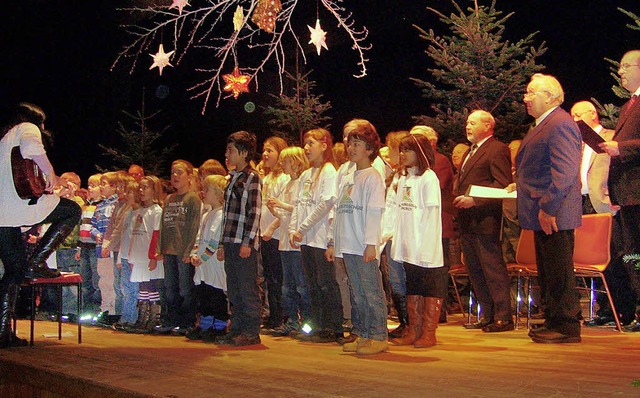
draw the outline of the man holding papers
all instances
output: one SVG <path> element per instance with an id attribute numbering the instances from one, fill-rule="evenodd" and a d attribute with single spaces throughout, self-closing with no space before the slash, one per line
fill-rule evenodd
<path id="1" fill-rule="evenodd" d="M 501 200 L 467 196 L 465 194 L 470 185 L 498 188 L 504 188 L 512 182 L 510 155 L 508 147 L 493 137 L 495 121 L 492 115 L 486 111 L 476 110 L 468 116 L 466 128 L 467 138 L 473 145 L 464 159 L 457 177 L 454 205 L 459 210 L 457 219 L 460 230 L 462 247 L 465 262 L 476 298 L 481 307 L 481 317 L 477 323 L 465 325 L 467 329 L 481 329 L 485 332 L 499 332 L 513 330 L 514 326 L 511 309 L 508 273 L 504 262 L 499 238 L 500 234 L 502 211 Z"/>
<path id="2" fill-rule="evenodd" d="M 622 107 L 615 131 L 613 141 L 601 143 L 600 147 L 606 151 L 611 157 L 611 162 L 608 182 L 612 203 L 621 207 L 618 215 L 622 229 L 621 237 L 614 237 L 622 240 L 623 246 L 622 254 L 640 253 L 640 101 L 636 98 L 640 93 L 640 49 L 627 52 L 622 58 L 618 72 L 621 84 L 632 95 L 629 101 Z M 637 274 L 633 269 L 633 263 L 625 263 L 629 278 L 639 299 L 640 297 L 640 281 Z M 640 320 L 636 314 L 636 319 L 624 331 L 640 332 Z"/>

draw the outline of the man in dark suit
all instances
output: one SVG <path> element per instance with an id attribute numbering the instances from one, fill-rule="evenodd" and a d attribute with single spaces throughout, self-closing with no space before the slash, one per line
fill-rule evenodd
<path id="1" fill-rule="evenodd" d="M 583 144 L 582 157 L 580 172 L 582 186 L 581 190 L 582 198 L 582 214 L 609 213 L 615 216 L 620 206 L 611 204 L 608 186 L 608 177 L 611 158 L 607 153 L 596 153 L 589 145 Z M 630 286 L 627 273 L 619 257 L 614 255 L 605 272 L 606 281 L 611 291 L 615 307 L 623 324 L 627 324 L 634 320 L 636 295 Z M 599 117 L 594 104 L 589 101 L 580 101 L 572 106 L 570 113 L 575 121 L 583 121 L 606 141 L 611 141 L 614 135 L 614 130 L 604 128 L 600 123 Z M 613 314 L 606 294 L 601 290 L 597 295 L 597 300 L 599 308 L 595 317 L 589 320 L 585 320 L 585 326 L 599 326 L 614 322 Z M 611 244 L 611 253 L 620 252 L 621 244 L 621 239 L 613 238 Z M 620 236 L 619 223 L 619 217 L 614 217 L 612 236 Z"/>
<path id="2" fill-rule="evenodd" d="M 635 100 L 640 92 L 640 50 L 634 50 L 626 53 L 622 58 L 618 72 L 620 76 L 622 86 L 632 94 L 631 98 L 622 108 L 616 127 L 613 141 L 601 143 L 600 147 L 606 151 L 611 157 L 608 185 L 612 204 L 620 206 L 619 216 L 622 245 L 621 253 L 613 253 L 614 256 L 635 253 L 640 253 L 640 101 Z M 638 298 L 640 298 L 640 282 L 632 264 L 628 263 L 624 265 L 628 273 L 629 279 Z M 636 319 L 624 330 L 634 332 L 640 331 L 640 325 L 637 314 Z"/>
<path id="3" fill-rule="evenodd" d="M 536 119 L 535 126 L 525 136 L 516 160 L 518 218 L 522 229 L 533 230 L 539 281 L 545 312 L 545 322 L 542 327 L 530 330 L 529 335 L 536 343 L 576 343 L 581 341 L 579 315 L 581 310 L 573 266 L 574 230 L 581 225 L 581 186 L 579 174 L 581 158 L 581 136 L 575 121 L 560 106 L 564 100 L 564 94 L 560 84 L 553 76 L 538 74 L 533 75 L 524 98 L 527 112 Z"/>
<path id="4" fill-rule="evenodd" d="M 457 218 L 460 231 L 463 255 L 475 296 L 481 307 L 482 316 L 478 322 L 464 326 L 470 329 L 481 329 L 486 332 L 499 332 L 513 330 L 514 326 L 511 308 L 509 278 L 501 249 L 500 236 L 502 209 L 501 200 L 497 199 L 476 198 L 464 195 L 471 184 L 497 188 L 504 188 L 512 182 L 510 155 L 507 145 L 498 141 L 493 138 L 495 123 L 493 116 L 486 111 L 476 110 L 468 116 L 466 128 L 467 139 L 473 144 L 462 164 L 460 172 L 457 176 L 456 197 L 453 202 L 454 206 L 459 209 Z"/>

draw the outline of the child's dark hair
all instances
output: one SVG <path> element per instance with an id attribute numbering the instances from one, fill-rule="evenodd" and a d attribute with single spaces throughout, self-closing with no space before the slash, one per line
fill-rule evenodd
<path id="1" fill-rule="evenodd" d="M 416 158 L 417 175 L 422 175 L 426 170 L 431 169 L 435 161 L 435 156 L 429 140 L 423 135 L 413 134 L 409 134 L 401 139 L 399 147 L 401 152 L 409 150 L 415 152 Z M 406 175 L 406 167 L 402 170 L 402 174 Z"/>
<path id="2" fill-rule="evenodd" d="M 343 130 L 344 134 L 350 139 L 357 139 L 366 143 L 366 148 L 373 151 L 369 156 L 369 160 L 372 161 L 377 157 L 381 144 L 380 138 L 375 127 L 368 121 L 363 119 L 354 119 L 345 124 Z"/>
<path id="3" fill-rule="evenodd" d="M 257 140 L 255 135 L 249 132 L 245 131 L 238 131 L 231 134 L 227 137 L 226 144 L 233 143 L 236 148 L 239 152 L 246 151 L 247 153 L 245 160 L 248 163 L 254 159 L 257 149 Z"/>

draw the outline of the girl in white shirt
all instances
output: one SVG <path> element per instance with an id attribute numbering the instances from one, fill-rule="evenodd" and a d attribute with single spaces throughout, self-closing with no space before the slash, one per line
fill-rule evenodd
<path id="1" fill-rule="evenodd" d="M 266 139 L 263 145 L 262 161 L 265 174 L 262 187 L 262 205 L 260 221 L 261 241 L 260 250 L 262 258 L 262 263 L 267 291 L 267 298 L 269 306 L 269 317 L 264 326 L 268 330 L 279 328 L 283 322 L 282 288 L 283 282 L 283 272 L 280 254 L 278 249 L 280 237 L 279 221 L 268 209 L 267 204 L 269 199 L 278 197 L 289 180 L 289 176 L 282 172 L 282 167 L 279 161 L 280 152 L 287 147 L 286 141 L 279 137 L 273 136 Z"/>
<path id="2" fill-rule="evenodd" d="M 325 258 L 330 222 L 330 211 L 334 203 L 336 194 L 336 171 L 332 163 L 333 157 L 332 149 L 333 139 L 330 132 L 321 128 L 308 131 L 304 136 L 305 149 L 311 168 L 302 173 L 299 179 L 299 194 L 293 210 L 289 227 L 291 246 L 301 248 L 303 269 L 310 289 L 312 312 L 312 323 L 311 342 L 330 342 L 342 337 L 342 305 L 339 290 L 332 263 Z M 308 335 L 293 335 L 305 339 Z"/>
<path id="3" fill-rule="evenodd" d="M 407 297 L 407 307 L 409 318 L 409 325 L 401 337 L 391 341 L 399 345 L 413 345 L 417 348 L 431 347 L 437 343 L 435 333 L 446 288 L 443 263 L 443 250 L 441 242 L 442 231 L 440 186 L 437 178 L 431 167 L 434 163 L 434 155 L 428 139 L 421 135 L 410 134 L 402 139 L 400 146 L 402 168 L 396 195 L 396 221 L 391 250 L 391 255 L 394 260 L 403 263 L 406 275 Z"/>
<path id="4" fill-rule="evenodd" d="M 285 236 L 287 235 L 293 209 L 298 196 L 300 174 L 309 168 L 309 163 L 303 148 L 292 146 L 286 148 L 280 152 L 280 160 L 284 173 L 290 176 L 290 180 L 278 197 L 269 199 L 267 204 L 269 211 L 279 219 L 282 238 L 279 242 L 279 248 L 283 271 L 282 293 L 283 297 L 283 308 L 288 321 L 279 328 L 273 330 L 272 335 L 281 336 L 288 336 L 293 330 L 298 331 L 303 323 L 311 318 L 311 307 L 309 289 L 304 276 L 300 249 L 293 247 Z"/>

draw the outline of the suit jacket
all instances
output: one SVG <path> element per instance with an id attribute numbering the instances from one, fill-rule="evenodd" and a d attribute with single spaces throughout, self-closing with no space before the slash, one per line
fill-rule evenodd
<path id="1" fill-rule="evenodd" d="M 498 188 L 503 188 L 512 182 L 510 154 L 508 146 L 491 136 L 478 148 L 472 157 L 468 159 L 457 176 L 456 195 L 464 195 L 470 185 L 477 185 Z M 459 209 L 457 219 L 461 232 L 465 233 L 486 234 L 500 234 L 502 207 L 501 200 L 481 198 L 474 198 L 476 206 L 466 209 Z"/>
<path id="2" fill-rule="evenodd" d="M 577 125 L 566 111 L 557 106 L 542 122 L 527 133 L 516 157 L 516 170 L 518 217 L 522 229 L 541 230 L 538 215 L 541 208 L 548 214 L 555 217 L 559 230 L 568 230 L 581 226 L 581 184 L 579 175 L 581 159 L 581 135 Z"/>
<path id="3" fill-rule="evenodd" d="M 611 202 L 609 197 L 608 180 L 609 169 L 611 158 L 607 153 L 593 153 L 587 172 L 587 182 L 589 190 L 588 194 L 592 205 L 597 213 L 604 213 L 608 212 L 615 214 L 611 207 Z M 614 135 L 614 130 L 608 129 L 602 129 L 601 136 L 607 141 L 611 141 Z"/>
<path id="4" fill-rule="evenodd" d="M 640 205 L 640 100 L 636 100 L 631 108 L 628 103 L 622 108 L 621 115 L 617 123 L 613 140 L 618 142 L 619 146 L 620 156 L 612 157 L 611 160 L 608 183 L 610 196 L 612 203 L 623 206 L 634 205 Z"/>
<path id="5" fill-rule="evenodd" d="M 454 177 L 452 164 L 446 156 L 437 151 L 434 151 L 435 159 L 433 170 L 438 178 L 440 185 L 441 192 L 442 216 L 442 238 L 455 238 L 456 236 L 453 225 L 453 212 L 452 207 L 453 196 L 452 194 Z"/>

